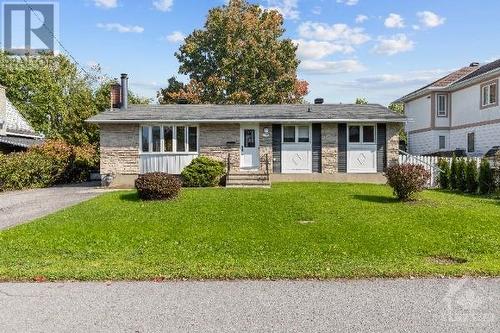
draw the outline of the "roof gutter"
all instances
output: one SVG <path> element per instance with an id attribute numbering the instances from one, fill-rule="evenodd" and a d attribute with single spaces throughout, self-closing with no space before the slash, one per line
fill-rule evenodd
<path id="1" fill-rule="evenodd" d="M 203 120 L 168 120 L 162 119 L 140 120 L 94 120 L 90 119 L 85 121 L 92 124 L 141 124 L 164 123 L 187 124 L 185 123 L 198 124 L 203 123 L 210 124 L 214 123 L 216 124 L 239 123 L 317 123 L 365 123 L 369 122 L 386 123 L 406 123 L 407 119 L 402 117 L 401 118 L 387 119 L 240 119 L 242 120 L 234 119 L 225 119 Z"/>

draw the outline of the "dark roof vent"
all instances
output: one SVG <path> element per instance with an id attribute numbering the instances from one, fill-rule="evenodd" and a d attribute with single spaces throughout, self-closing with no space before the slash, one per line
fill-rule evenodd
<path id="1" fill-rule="evenodd" d="M 480 63 L 478 62 L 474 62 L 470 64 L 470 67 L 479 67 Z"/>
<path id="2" fill-rule="evenodd" d="M 314 100 L 314 104 L 319 105 L 324 104 L 324 99 L 322 98 L 317 98 Z"/>

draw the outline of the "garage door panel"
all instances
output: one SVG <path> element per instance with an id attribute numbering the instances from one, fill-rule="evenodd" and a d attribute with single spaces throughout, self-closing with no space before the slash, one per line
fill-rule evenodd
<path id="1" fill-rule="evenodd" d="M 310 144 L 306 145 L 294 144 L 283 144 L 282 151 L 282 173 L 312 173 L 312 148 Z"/>
<path id="2" fill-rule="evenodd" d="M 353 173 L 377 173 L 377 149 L 376 145 L 365 145 L 355 146 L 351 145 L 353 146 L 349 146 L 347 156 L 348 154 L 348 172 Z"/>

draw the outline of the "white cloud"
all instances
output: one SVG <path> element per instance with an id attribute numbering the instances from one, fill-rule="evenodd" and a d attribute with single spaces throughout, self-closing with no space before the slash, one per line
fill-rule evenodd
<path id="1" fill-rule="evenodd" d="M 445 23 L 446 19 L 446 18 L 440 16 L 430 11 L 425 11 L 421 12 L 417 12 L 417 18 L 418 16 L 421 25 L 426 28 L 434 28 L 439 26 Z"/>
<path id="2" fill-rule="evenodd" d="M 104 29 L 108 31 L 115 31 L 121 33 L 142 33 L 144 32 L 144 28 L 140 26 L 123 25 L 118 23 L 101 23 L 97 24 L 98 29 L 99 28 Z"/>
<path id="3" fill-rule="evenodd" d="M 388 28 L 404 28 L 405 26 L 404 20 L 402 16 L 398 14 L 392 13 L 385 19 L 384 25 Z"/>
<path id="4" fill-rule="evenodd" d="M 364 15 L 357 15 L 356 19 L 355 20 L 356 23 L 362 23 L 368 20 L 369 19 L 368 16 Z"/>
<path id="5" fill-rule="evenodd" d="M 314 74 L 331 74 L 348 73 L 359 72 L 365 70 L 364 66 L 356 60 L 327 61 L 306 60 L 301 62 L 299 69 L 305 73 Z"/>
<path id="6" fill-rule="evenodd" d="M 186 37 L 182 32 L 178 31 L 175 31 L 173 32 L 167 36 L 166 35 L 166 40 L 172 43 L 178 43 L 184 41 L 184 40 Z"/>
<path id="7" fill-rule="evenodd" d="M 298 29 L 299 34 L 301 38 L 325 41 L 335 41 L 347 45 L 360 45 L 365 43 L 370 40 L 370 37 L 364 33 L 364 28 L 352 28 L 345 24 L 337 24 L 329 25 L 324 23 L 306 22 L 300 25 Z"/>
<path id="8" fill-rule="evenodd" d="M 297 54 L 300 59 L 314 59 L 318 60 L 330 55 L 337 53 L 343 53 L 345 54 L 354 52 L 354 48 L 349 45 L 345 45 L 324 41 L 308 40 L 300 39 L 298 40 L 294 40 L 294 44 L 298 45 L 298 49 Z"/>
<path id="9" fill-rule="evenodd" d="M 96 7 L 109 8 L 116 8 L 118 5 L 117 0 L 94 0 L 94 3 Z"/>
<path id="10" fill-rule="evenodd" d="M 337 3 L 342 3 L 349 6 L 353 6 L 358 4 L 359 0 L 337 0 Z"/>
<path id="11" fill-rule="evenodd" d="M 374 49 L 375 52 L 379 54 L 394 55 L 399 53 L 406 52 L 413 50 L 415 43 L 411 40 L 404 34 L 398 34 L 391 37 L 379 37 L 378 42 Z"/>
<path id="12" fill-rule="evenodd" d="M 173 5 L 173 0 L 157 0 L 153 1 L 153 6 L 158 10 L 164 12 L 170 11 Z"/>
<path id="13" fill-rule="evenodd" d="M 289 19 L 295 20 L 299 19 L 300 13 L 298 9 L 298 0 L 267 0 L 267 7 L 263 7 L 264 9 L 271 10 L 276 10 L 282 14 L 284 18 Z"/>

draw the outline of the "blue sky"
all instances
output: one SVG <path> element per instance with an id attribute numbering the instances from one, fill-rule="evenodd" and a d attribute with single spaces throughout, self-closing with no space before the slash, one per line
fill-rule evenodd
<path id="1" fill-rule="evenodd" d="M 299 43 L 299 55 L 302 61 L 298 76 L 310 83 L 309 101 L 321 96 L 331 103 L 351 103 L 357 97 L 366 97 L 371 102 L 386 104 L 446 73 L 475 61 L 486 62 L 500 57 L 498 42 L 500 1 L 494 0 L 266 0 L 251 0 L 261 6 L 276 8 L 285 15 L 286 36 Z M 62 42 L 81 63 L 87 65 L 99 63 L 107 74 L 117 78 L 121 72 L 129 72 L 132 90 L 148 97 L 154 97 L 156 90 L 178 71 L 178 63 L 174 55 L 183 36 L 203 25 L 209 8 L 225 4 L 223 0 L 60 0 L 60 34 Z"/>

